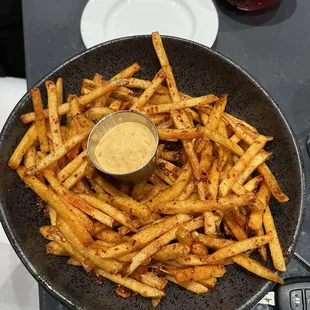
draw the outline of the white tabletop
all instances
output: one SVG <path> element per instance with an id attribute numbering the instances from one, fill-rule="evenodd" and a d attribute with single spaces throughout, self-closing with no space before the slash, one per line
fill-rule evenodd
<path id="1" fill-rule="evenodd" d="M 34 310 L 39 309 L 38 284 L 22 264 L 10 244 L 5 234 L 1 225 L 0 226 L 0 297 L 0 309 L 7 310 Z M 13 78 L 0 78 L 0 92 L 1 96 L 0 103 L 1 107 L 0 120 L 0 128 L 1 130 L 12 109 L 26 91 L 26 80 Z"/>

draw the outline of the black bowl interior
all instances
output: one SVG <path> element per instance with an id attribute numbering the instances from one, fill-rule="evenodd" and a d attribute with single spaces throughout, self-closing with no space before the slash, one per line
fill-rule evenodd
<path id="1" fill-rule="evenodd" d="M 164 43 L 180 90 L 196 97 L 211 92 L 217 95 L 229 94 L 228 110 L 234 115 L 242 118 L 256 127 L 261 133 L 275 138 L 268 148 L 273 154 L 268 164 L 291 200 L 283 206 L 272 201 L 272 210 L 283 248 L 290 251 L 297 237 L 301 220 L 304 182 L 299 152 L 290 128 L 276 105 L 260 86 L 240 68 L 224 57 L 199 44 L 166 36 Z M 86 309 L 147 309 L 151 307 L 150 302 L 138 296 L 127 299 L 122 299 L 114 293 L 116 285 L 108 281 L 98 284 L 93 277 L 79 268 L 68 265 L 65 258 L 46 255 L 45 248 L 46 241 L 39 235 L 39 227 L 48 223 L 38 211 L 35 196 L 31 190 L 26 188 L 15 172 L 8 168 L 7 161 L 27 128 L 19 120 L 20 115 L 32 110 L 29 93 L 20 101 L 10 116 L 2 132 L 0 146 L 1 157 L 0 182 L 1 215 L 4 228 L 15 250 L 34 277 L 57 298 L 71 308 Z M 138 62 L 143 67 L 138 77 L 151 79 L 159 69 L 159 64 L 153 49 L 150 36 L 139 36 L 104 43 L 74 58 L 58 68 L 45 78 L 55 80 L 59 77 L 63 77 L 66 96 L 79 90 L 83 78 L 91 78 L 97 72 L 108 78 L 134 62 Z M 228 267 L 226 275 L 218 281 L 217 287 L 200 297 L 170 283 L 166 290 L 166 296 L 156 309 L 246 309 L 271 288 L 271 283 L 252 275 L 238 267 Z M 45 97 L 43 79 L 38 85 Z"/>

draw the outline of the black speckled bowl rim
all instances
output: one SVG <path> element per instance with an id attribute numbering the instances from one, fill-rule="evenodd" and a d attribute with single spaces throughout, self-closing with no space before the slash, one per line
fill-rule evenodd
<path id="1" fill-rule="evenodd" d="M 206 50 L 231 66 L 235 67 L 238 71 L 249 79 L 266 97 L 282 119 L 293 139 L 293 143 L 297 156 L 301 182 L 301 203 L 297 226 L 293 238 L 293 242 L 288 249 L 288 253 L 292 254 L 294 250 L 299 237 L 305 212 L 305 207 L 304 203 L 305 199 L 305 193 L 306 183 L 304 169 L 304 163 L 300 148 L 295 135 L 285 116 L 283 114 L 279 107 L 273 100 L 266 90 L 248 73 L 241 67 L 225 56 L 201 44 L 185 39 L 172 36 L 162 36 L 162 38 L 184 42 L 192 44 L 202 49 Z M 85 309 L 80 305 L 74 304 L 65 294 L 61 294 L 43 275 L 38 274 L 34 265 L 30 263 L 22 248 L 19 245 L 5 216 L 2 207 L 0 209 L 0 218 L 5 232 L 13 248 L 23 264 L 40 285 L 44 288 L 55 298 L 63 304 L 71 309 Z M 99 44 L 69 59 L 53 70 L 35 84 L 32 88 L 37 87 L 43 82 L 60 69 L 84 55 L 89 53 L 94 50 L 107 45 L 111 45 L 116 42 L 139 38 L 150 39 L 150 35 L 140 35 L 138 36 L 124 37 Z M 267 292 L 271 290 L 275 284 L 269 280 L 252 298 L 248 299 L 246 303 L 239 307 L 238 310 L 248 309 L 259 301 Z M 2 139 L 3 134 L 7 129 L 8 121 L 11 117 L 24 103 L 30 96 L 29 90 L 21 99 L 10 114 L 1 132 L 0 139 Z M 292 255 L 290 255 L 286 260 L 287 264 L 290 260 Z"/>

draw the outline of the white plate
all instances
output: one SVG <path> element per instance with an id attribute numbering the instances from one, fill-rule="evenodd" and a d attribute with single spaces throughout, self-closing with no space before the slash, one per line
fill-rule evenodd
<path id="1" fill-rule="evenodd" d="M 162 34 L 180 37 L 198 42 L 211 48 L 217 36 L 219 23 L 217 11 L 212 0 L 90 0 L 85 7 L 82 15 L 80 27 L 83 41 L 87 48 L 109 40 L 132 35 L 150 34 L 154 31 L 158 31 Z"/>

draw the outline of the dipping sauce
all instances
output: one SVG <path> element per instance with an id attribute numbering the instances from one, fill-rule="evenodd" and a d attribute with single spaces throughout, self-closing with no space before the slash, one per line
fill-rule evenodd
<path id="1" fill-rule="evenodd" d="M 146 126 L 142 124 L 134 122 L 125 122 L 117 125 L 108 131 L 101 139 L 96 147 L 95 152 L 96 158 L 99 165 L 102 169 L 108 172 L 122 174 L 131 172 L 136 170 L 142 166 L 150 160 L 156 148 L 156 141 L 150 129 Z"/>

